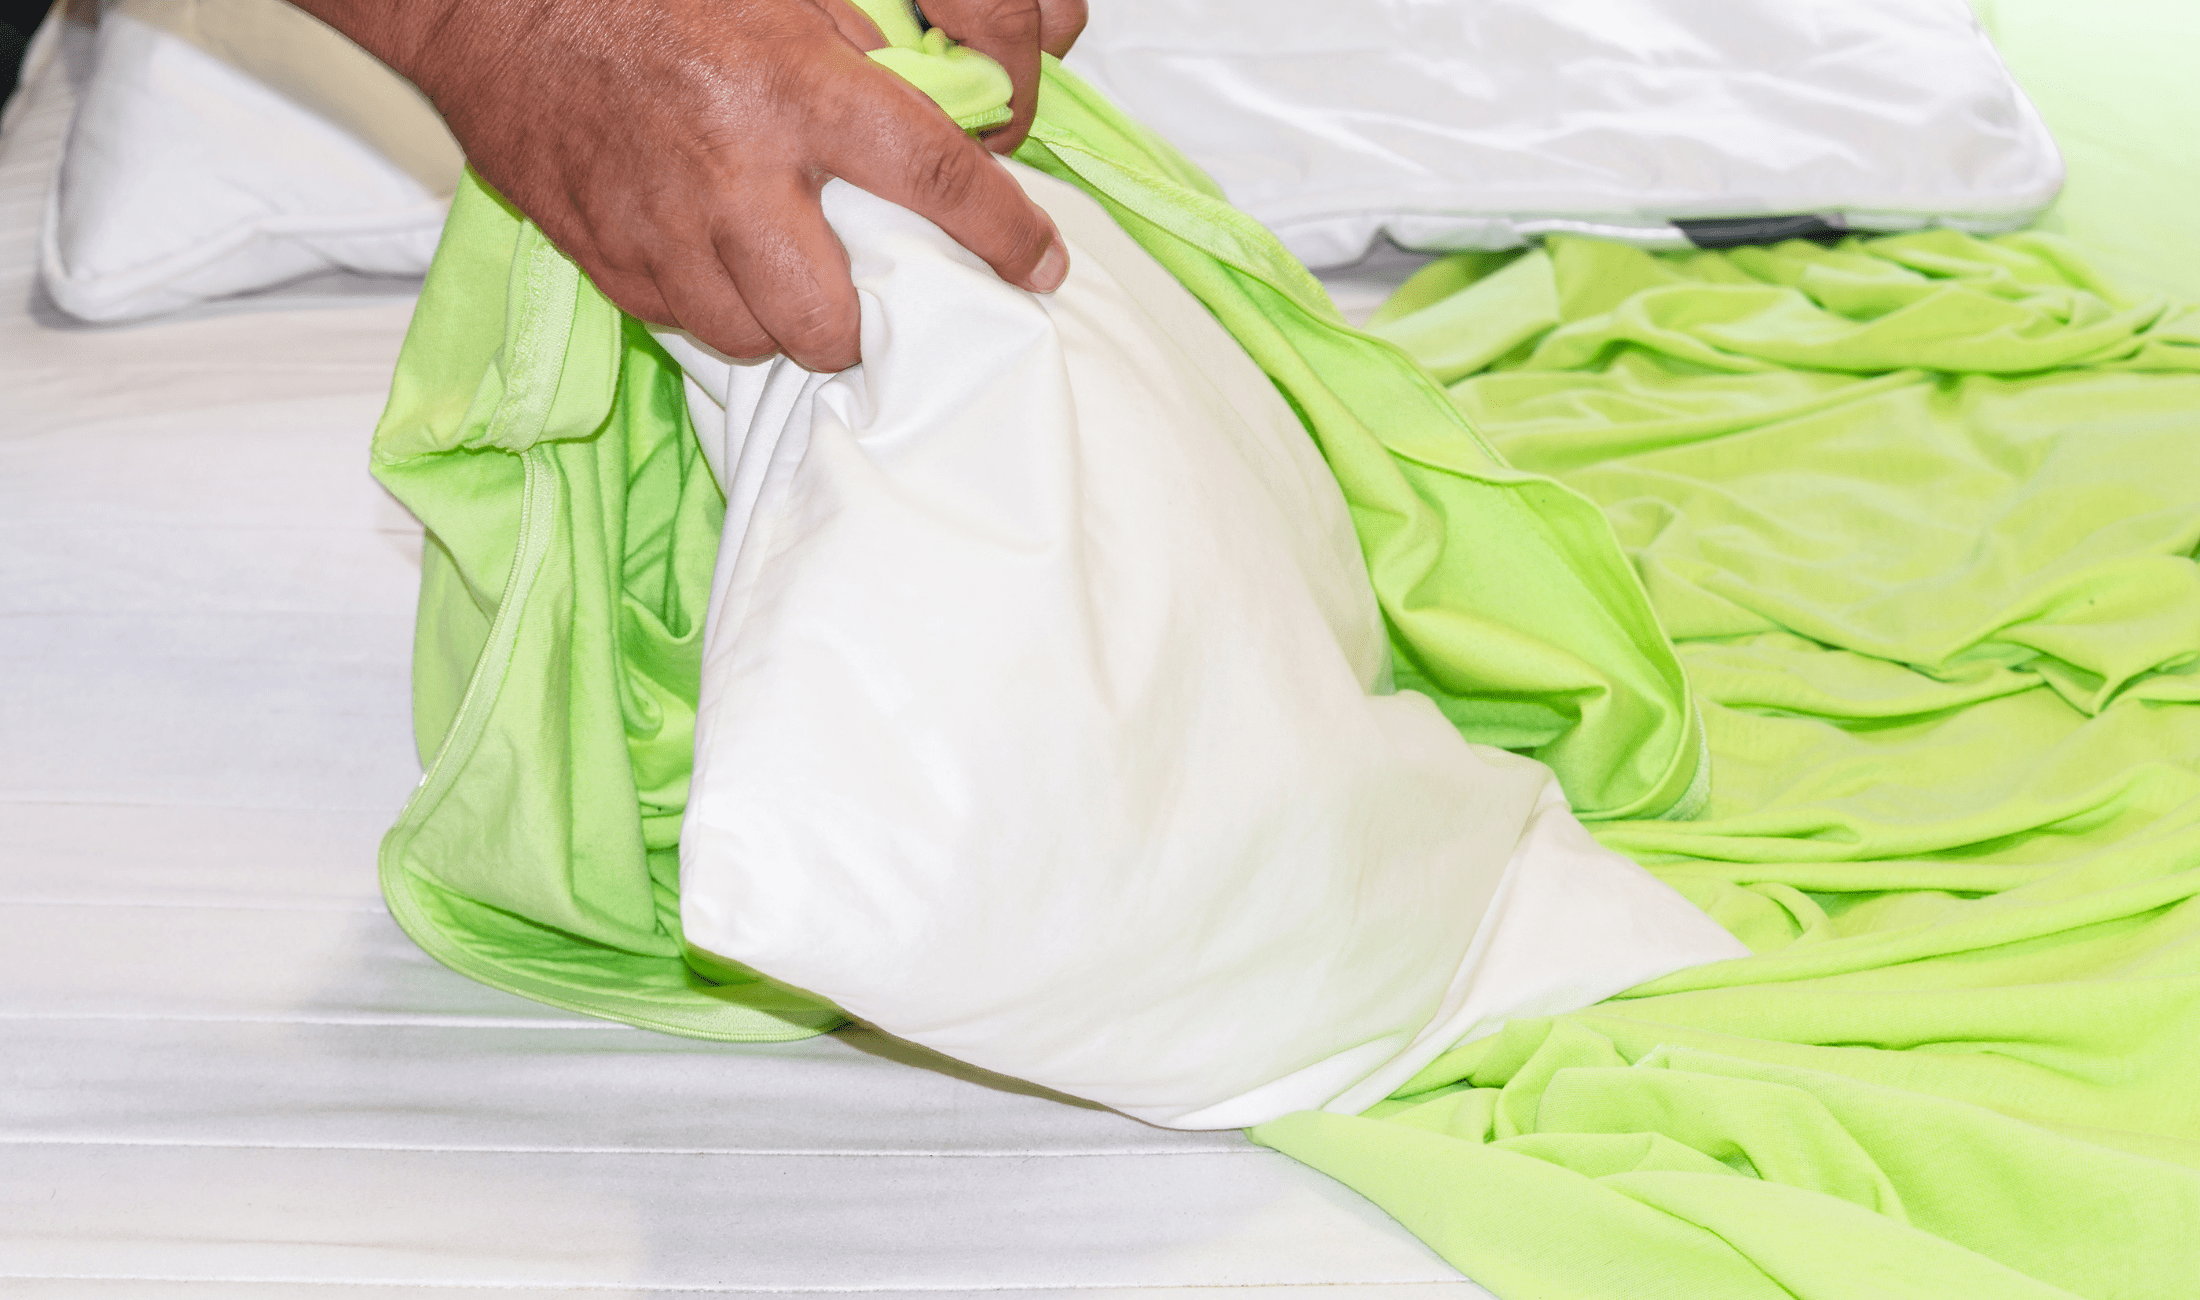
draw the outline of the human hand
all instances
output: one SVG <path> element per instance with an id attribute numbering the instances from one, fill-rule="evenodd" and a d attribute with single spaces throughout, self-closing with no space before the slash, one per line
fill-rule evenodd
<path id="1" fill-rule="evenodd" d="M 1087 0 L 918 0 L 926 21 L 959 42 L 989 56 L 1009 74 L 1014 90 L 1010 103 L 1012 121 L 982 138 L 989 149 L 1006 156 L 1023 143 L 1034 115 L 1040 70 L 1039 54 L 1041 50 L 1058 58 L 1065 56 L 1087 22 Z"/>
<path id="2" fill-rule="evenodd" d="M 783 353 L 811 370 L 837 371 L 858 361 L 858 307 L 845 252 L 824 220 L 817 195 L 836 176 L 930 219 L 1011 283 L 1048 293 L 1067 275 L 1067 251 L 1050 220 L 987 154 L 1022 142 L 1035 101 L 1040 49 L 1062 53 L 1084 23 L 1084 0 L 930 0 L 927 20 L 1003 64 L 1013 84 L 1012 120 L 981 144 L 961 131 L 922 93 L 863 54 L 885 43 L 871 20 L 842 0 L 296 0 L 412 80 L 436 103 L 477 171 L 560 247 L 618 307 L 648 322 L 678 326 L 730 358 Z"/>

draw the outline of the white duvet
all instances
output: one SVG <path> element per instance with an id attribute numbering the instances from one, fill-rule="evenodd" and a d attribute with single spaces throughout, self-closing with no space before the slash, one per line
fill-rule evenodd
<path id="1" fill-rule="evenodd" d="M 1090 200 L 1061 183 L 1017 169 L 1073 247 L 1071 278 L 1049 298 L 1011 288 L 924 220 L 840 183 L 826 189 L 827 213 L 850 252 L 863 309 L 863 366 L 828 378 L 779 362 L 731 365 L 671 331 L 660 335 L 690 376 L 690 405 L 730 496 L 707 633 L 693 787 L 682 839 L 682 916 L 688 943 L 825 997 L 890 1032 L 985 1067 L 1178 1127 L 1237 1127 L 1308 1107 L 1369 1105 L 1453 1042 L 1518 1015 L 1574 1008 L 1674 968 L 1743 953 L 1728 934 L 1649 875 L 1587 837 L 1540 763 L 1465 742 L 1424 696 L 1388 692 L 1386 637 L 1340 493 L 1298 420 L 1233 339 Z"/>

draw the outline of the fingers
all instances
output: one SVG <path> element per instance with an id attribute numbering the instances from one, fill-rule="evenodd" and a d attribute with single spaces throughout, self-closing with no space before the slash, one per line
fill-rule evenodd
<path id="1" fill-rule="evenodd" d="M 648 323 L 678 327 L 727 358 L 750 361 L 781 352 L 812 371 L 836 372 L 858 361 L 860 317 L 844 249 L 825 223 L 815 191 L 791 180 L 775 192 L 760 193 L 716 233 L 663 241 L 645 274 L 615 269 L 594 258 L 585 268 L 594 284 L 621 310 Z"/>
<path id="2" fill-rule="evenodd" d="M 762 358 L 778 350 L 774 339 L 751 312 L 719 256 L 707 247 L 690 249 L 686 258 L 654 267 L 649 291 L 665 305 L 663 317 L 642 317 L 654 323 L 676 325 L 723 356 L 741 361 Z M 622 301 L 621 308 L 638 315 Z"/>
<path id="3" fill-rule="evenodd" d="M 647 265 L 641 275 L 590 265 L 591 274 L 620 307 L 646 319 L 676 324 L 724 356 L 744 359 L 781 351 L 807 369 L 829 373 L 855 364 L 860 358 L 860 312 L 845 250 L 823 217 L 818 190 L 834 175 L 929 218 L 1010 282 L 1042 293 L 1056 288 L 1067 273 L 1067 251 L 1050 220 L 985 149 L 952 124 L 924 94 L 850 49 L 845 56 L 822 56 L 812 74 L 792 77 L 807 108 L 801 126 L 759 150 L 757 136 L 744 132 L 738 146 L 712 150 L 716 160 L 694 201 L 643 204 L 660 237 L 613 260 L 624 266 Z M 680 214 L 700 218 L 687 234 L 666 238 L 665 223 L 687 226 Z"/>
<path id="4" fill-rule="evenodd" d="M 774 340 L 750 312 L 712 241 L 707 225 L 709 205 L 706 201 L 666 202 L 667 189 L 638 193 L 625 189 L 595 214 L 598 227 L 573 219 L 543 231 L 575 261 L 600 292 L 625 314 L 651 324 L 680 328 L 726 357 L 749 360 L 776 352 Z"/>
<path id="5" fill-rule="evenodd" d="M 447 39 L 423 42 L 414 79 L 430 91 L 482 174 L 569 253 L 617 306 L 646 321 L 678 325 L 724 356 L 749 358 L 780 350 L 811 370 L 837 370 L 858 361 L 860 317 L 846 253 L 824 220 L 817 193 L 836 176 L 928 218 L 1013 285 L 1051 292 L 1068 273 L 1067 251 L 1050 221 L 997 162 L 917 89 L 861 53 L 882 43 L 880 29 L 845 0 L 466 0 L 434 6 L 451 21 Z M 1083 15 L 1082 0 L 926 0 L 931 20 L 1002 64 L 1012 78 L 1012 125 L 994 144 L 1008 150 L 1025 134 L 1035 98 L 1041 43 L 1067 41 Z M 541 85 L 571 86 L 573 93 L 541 97 Z"/>
<path id="6" fill-rule="evenodd" d="M 823 179 L 783 173 L 754 177 L 738 208 L 713 231 L 712 241 L 722 275 L 730 272 L 732 294 L 713 292 L 712 299 L 736 296 L 768 343 L 735 353 L 682 320 L 682 324 L 730 356 L 755 356 L 778 350 L 810 371 L 837 372 L 859 361 L 860 314 L 846 251 L 825 220 L 817 195 Z M 738 337 L 738 324 L 727 315 L 721 319 L 732 337 Z M 707 277 L 698 275 L 698 285 L 708 285 Z"/>
<path id="7" fill-rule="evenodd" d="M 1004 167 L 959 129 L 916 89 L 880 68 L 876 85 L 867 78 L 849 78 L 840 112 L 828 116 L 842 127 L 821 150 L 826 171 L 927 218 L 996 271 L 1005 281 L 1036 292 L 1052 292 L 1068 274 L 1068 252 L 1050 218 L 1031 201 Z"/>
<path id="8" fill-rule="evenodd" d="M 1014 151 L 1023 141 L 1030 128 L 1036 104 L 1044 12 L 1041 0 L 925 0 L 922 6 L 925 19 L 956 41 L 991 57 L 1008 73 L 1012 87 L 1010 122 L 985 136 L 985 147 L 1003 155 Z"/>

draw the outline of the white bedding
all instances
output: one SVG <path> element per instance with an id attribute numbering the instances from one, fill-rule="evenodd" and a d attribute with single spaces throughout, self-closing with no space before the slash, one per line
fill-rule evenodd
<path id="1" fill-rule="evenodd" d="M 658 336 L 686 373 L 691 416 L 729 500 L 712 588 L 680 864 L 683 941 L 829 1000 L 856 1019 L 963 1060 L 1174 1128 L 1235 1129 L 1309 1109 L 1364 1111 L 1454 1045 L 1518 1017 L 1577 1009 L 1689 965 L 1749 955 L 1723 927 L 1575 822 L 1550 768 L 1464 739 L 1423 693 L 1392 690 L 1386 632 L 1344 495 L 1297 415 L 1240 344 L 1091 198 L 1064 182 L 1009 163 L 1071 250 L 1069 278 L 1044 297 L 1009 287 L 928 221 L 840 182 L 821 193 L 862 298 L 865 365 L 835 377 L 811 375 L 785 360 L 732 364 L 672 329 Z"/>
<path id="2" fill-rule="evenodd" d="M 587 1296 L 863 1291 L 871 1295 L 1310 1296 L 1349 1300 L 1486 1296 L 1356 1194 L 1233 1133 L 1171 1133 L 954 1068 L 871 1034 L 847 1033 L 780 1047 L 707 1045 L 574 1017 L 476 984 L 435 965 L 399 934 L 374 892 L 374 845 L 417 777 L 405 697 L 419 530 L 367 477 L 364 450 L 411 303 L 372 281 L 324 281 L 189 317 L 109 330 L 72 327 L 32 297 L 37 216 L 69 105 L 66 56 L 51 44 L 0 144 L 0 834 L 0 1292 L 29 1298 Z"/>
<path id="3" fill-rule="evenodd" d="M 2055 143 L 1961 0 L 1449 0 L 1110 0 L 1092 5 L 1092 20 L 1066 62 L 1182 150 L 1310 266 L 1338 266 L 1386 238 L 1411 249 L 1500 249 L 1562 231 L 1657 247 L 1764 238 L 1775 228 L 1754 219 L 1810 217 L 1799 229 L 1903 230 L 1935 225 L 1982 231 L 2020 227 L 2055 198 L 2063 173 Z"/>

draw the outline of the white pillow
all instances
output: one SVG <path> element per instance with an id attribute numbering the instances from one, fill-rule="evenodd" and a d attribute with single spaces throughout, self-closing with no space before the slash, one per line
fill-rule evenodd
<path id="1" fill-rule="evenodd" d="M 863 365 L 837 376 L 811 375 L 784 361 L 731 364 L 670 330 L 658 334 L 689 376 L 689 408 L 729 495 L 706 638 L 692 789 L 681 842 L 682 921 L 690 945 L 832 1000 L 857 1017 L 950 1055 L 1176 1127 L 1234 1127 L 1325 1104 L 1362 1109 L 1454 1042 L 1517 1015 L 1569 1010 L 1671 969 L 1744 952 L 1724 931 L 1643 870 L 1588 838 L 1540 763 L 1465 742 L 1425 696 L 1388 692 L 1387 638 L 1342 496 L 1309 437 L 1268 379 L 1198 303 L 1082 193 L 1011 164 L 1069 241 L 1074 270 L 1051 297 L 1011 288 L 927 221 L 839 182 L 825 188 L 826 212 L 849 251 L 862 305 Z"/>
<path id="2" fill-rule="evenodd" d="M 1130 0 L 1093 4 L 1089 26 L 1066 62 L 1211 172 L 1233 202 L 1274 229 L 1293 253 L 1315 267 L 1352 262 L 1381 234 L 1413 249 L 1499 249 L 1559 230 L 1665 247 L 1747 241 L 1824 229 L 1893 230 L 1940 224 L 1979 232 L 2028 223 L 2059 191 L 2062 164 L 2046 129 L 1960 0 Z"/>
<path id="3" fill-rule="evenodd" d="M 43 231 L 42 269 L 45 286 L 58 306 L 83 320 L 114 321 L 148 316 L 333 270 L 417 277 L 429 265 L 463 160 L 419 92 L 331 29 L 279 0 L 119 0 L 102 13 L 94 65 L 73 120 Z"/>

